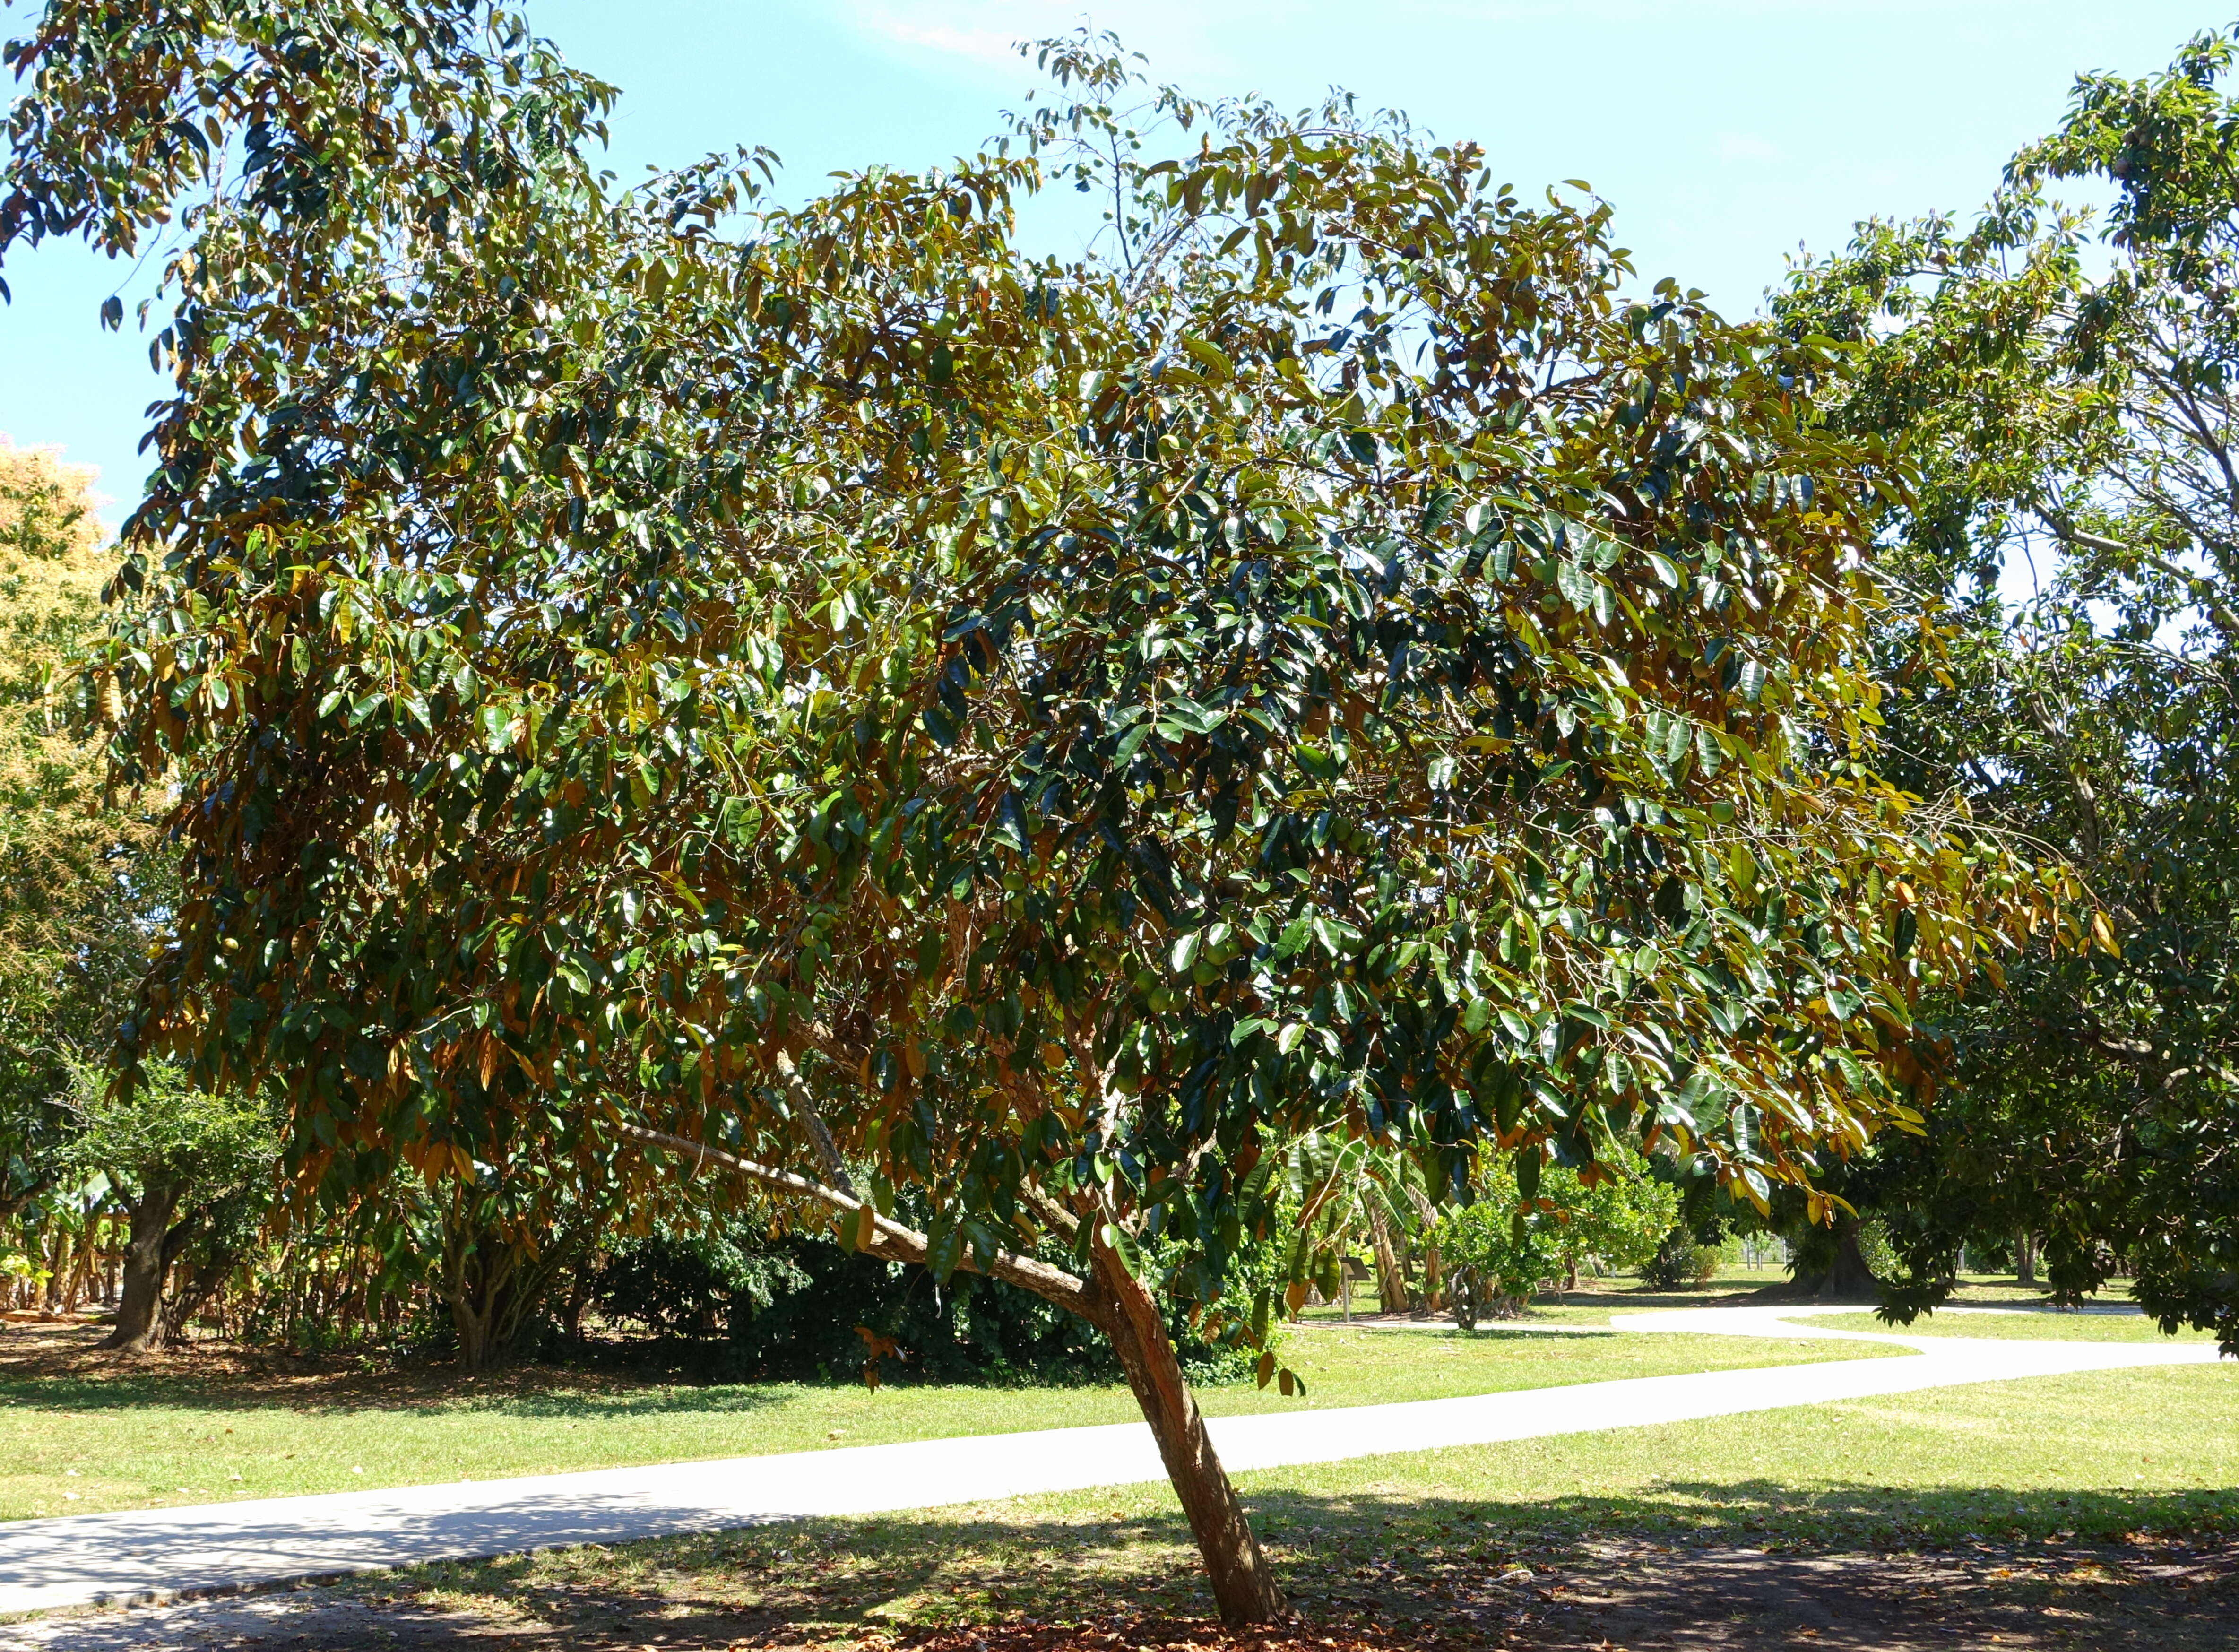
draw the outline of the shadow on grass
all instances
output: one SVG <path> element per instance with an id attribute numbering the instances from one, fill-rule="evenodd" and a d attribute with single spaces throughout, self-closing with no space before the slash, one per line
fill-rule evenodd
<path id="1" fill-rule="evenodd" d="M 1646 1288 L 1605 1290 L 1582 1289 L 1560 1293 L 1543 1292 L 1531 1298 L 1533 1306 L 1564 1306 L 1608 1309 L 1619 1311 L 1683 1307 L 1731 1306 L 1791 1300 L 1788 1281 L 1773 1281 L 1761 1286 L 1737 1287 L 1732 1281 L 1717 1281 L 1658 1290 Z"/>
<path id="2" fill-rule="evenodd" d="M 2239 1492 L 2018 1494 L 1993 1487 L 1919 1493 L 1850 1484 L 1804 1493 L 1769 1481 L 1673 1482 L 1641 1495 L 1511 1501 L 1266 1493 L 1251 1498 L 1255 1525 L 1293 1601 L 1312 1620 L 1516 1634 L 1599 1602 L 1644 1638 L 1664 1618 L 1717 1609 L 1802 1627 L 1839 1621 L 1880 1635 L 1858 1645 L 1899 1645 L 1934 1605 L 1940 1623 L 1990 1636 L 2004 1620 L 2017 1633 L 2088 1571 L 2106 1645 L 2133 1643 L 2109 1615 L 2147 1611 L 2165 1638 L 2136 1645 L 2192 1646 L 2178 1629 L 2197 1611 L 2229 1622 L 2235 1601 L 2226 1563 L 2207 1592 L 2184 1573 L 2202 1548 L 2239 1556 Z M 593 1644 L 663 1630 L 663 1644 L 794 1644 L 880 1629 L 918 1633 L 954 1625 L 1153 1617 L 1203 1620 L 1213 1608 L 1179 1512 L 1009 1520 L 964 1512 L 817 1521 L 418 1569 L 399 1580 L 416 1600 L 548 1625 Z"/>
<path id="3" fill-rule="evenodd" d="M 277 1407 L 300 1413 L 358 1413 L 384 1410 L 485 1413 L 526 1418 L 592 1419 L 675 1414 L 751 1413 L 785 1402 L 787 1384 L 689 1387 L 588 1385 L 577 1371 L 519 1373 L 508 1383 L 468 1384 L 456 1377 L 422 1384 L 387 1379 L 329 1381 L 290 1392 L 261 1384 L 253 1390 L 169 1377 L 0 1381 L 0 1401 L 78 1413 L 158 1408 L 229 1414 Z"/>
<path id="4" fill-rule="evenodd" d="M 709 1361 L 701 1350 L 601 1350 L 577 1364 L 524 1363 L 483 1374 L 469 1374 L 448 1363 L 405 1357 L 371 1361 L 347 1356 L 302 1356 L 278 1350 L 209 1343 L 136 1360 L 99 1351 L 99 1328 L 41 1328 L 36 1337 L 19 1330 L 0 1334 L 0 1403 L 80 1412 L 154 1407 L 229 1412 L 277 1406 L 307 1413 L 398 1410 L 486 1411 L 527 1417 L 578 1417 L 757 1410 L 781 1401 L 801 1386 L 779 1383 L 718 1384 L 698 1380 Z"/>
<path id="5" fill-rule="evenodd" d="M 298 1354 L 278 1349 L 209 1342 L 139 1359 L 99 1351 L 100 1328 L 41 1326 L 37 1336 L 0 1331 L 0 1403 L 79 1412 L 155 1407 L 223 1412 L 277 1407 L 309 1415 L 386 1410 L 481 1412 L 524 1418 L 608 1419 L 678 1414 L 752 1413 L 806 1392 L 855 1390 L 860 1383 L 851 1371 L 824 1381 L 716 1380 L 724 1351 L 721 1344 L 675 1342 L 592 1343 L 568 1363 L 522 1363 L 475 1375 L 437 1357 Z M 1104 1386 L 1096 1383 L 938 1382 L 889 1369 L 883 1385 L 893 1390 L 951 1387 L 992 1392 Z"/>

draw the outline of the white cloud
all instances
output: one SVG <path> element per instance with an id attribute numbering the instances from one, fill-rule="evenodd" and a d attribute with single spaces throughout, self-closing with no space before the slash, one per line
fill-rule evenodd
<path id="1" fill-rule="evenodd" d="M 1731 135 L 1720 139 L 1719 152 L 1723 157 L 1730 159 L 1763 160 L 1775 158 L 1779 152 L 1774 144 L 1762 138 L 1741 135 Z"/>
<path id="2" fill-rule="evenodd" d="M 1126 0 L 1126 3 L 1084 3 L 1082 0 L 848 0 L 847 13 L 858 31 L 900 46 L 1001 66 L 1024 66 L 1015 50 L 1017 43 L 1065 34 L 1084 26 L 1098 30 L 1117 30 L 1130 51 L 1149 47 L 1162 70 L 1170 68 L 1178 46 L 1186 58 L 1199 31 L 1201 19 L 1184 0 Z"/>
<path id="3" fill-rule="evenodd" d="M 921 7 L 906 12 L 888 6 L 852 6 L 855 25 L 867 34 L 902 45 L 993 63 L 1016 63 L 1013 42 L 1030 36 L 1032 30 L 979 26 L 946 20 L 940 14 L 967 10 L 985 11 L 993 8 Z"/>

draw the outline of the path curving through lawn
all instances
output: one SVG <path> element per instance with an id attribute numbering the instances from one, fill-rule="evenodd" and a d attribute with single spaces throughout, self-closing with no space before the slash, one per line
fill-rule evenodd
<path id="1" fill-rule="evenodd" d="M 1163 1469 L 1146 1427 L 1134 1423 L 932 1440 L 810 1452 L 17 1522 L 0 1526 L 0 1615 L 152 1601 L 419 1563 L 833 1516 L 862 1515 L 1163 1479 Z M 2210 1363 L 2212 1345 L 1909 1336 L 1812 1325 L 1814 1317 L 1867 1311 L 1855 1305 L 1687 1309 L 1612 1316 L 1618 1331 L 1792 1338 L 1800 1335 L 1906 1346 L 1917 1355 L 1632 1378 L 1393 1404 L 1221 1417 L 1208 1424 L 1226 1465 L 1240 1471 L 1741 1414 L 1942 1387 L 2096 1370 Z"/>

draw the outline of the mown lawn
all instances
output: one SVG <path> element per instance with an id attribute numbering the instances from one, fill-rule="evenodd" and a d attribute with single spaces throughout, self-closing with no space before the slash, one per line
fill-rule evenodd
<path id="1" fill-rule="evenodd" d="M 1907 1326 L 1888 1326 L 1872 1313 L 1812 1317 L 1809 1323 L 1833 1329 L 1894 1333 L 1906 1336 L 2012 1339 L 2117 1341 L 2122 1342 L 2214 1343 L 2214 1334 L 2186 1329 L 2171 1335 L 2162 1330 L 2157 1321 L 2133 1312 L 2071 1312 L 2033 1310 L 1975 1313 L 1923 1314 Z"/>
<path id="2" fill-rule="evenodd" d="M 2216 1646 L 2222 1605 L 2170 1584 L 2169 1575 L 2239 1534 L 2239 1364 L 2021 1380 L 1727 1418 L 1260 1472 L 1239 1477 L 1256 1523 L 1294 1600 L 1319 1622 L 1421 1622 L 1533 1644 L 1568 1619 L 1565 1595 L 1608 1601 L 1631 1577 L 1643 1615 L 1677 1601 L 1699 1612 L 1686 1580 L 1722 1567 L 1717 1589 L 1806 1589 L 1850 1587 L 1865 1610 L 1945 1609 L 1928 1596 L 1967 1574 L 1957 1605 L 2031 1632 L 2065 1614 L 2089 1645 Z M 1211 1609 L 1178 1509 L 1165 1486 L 1136 1486 L 870 1519 L 825 1522 L 416 1569 L 357 1589 L 553 1633 L 555 1643 L 660 1630 L 694 1646 L 751 1632 L 754 1644 L 854 1644 L 867 1630 L 1061 1621 L 1201 1620 Z M 2206 1642 L 2158 1616 L 2175 1607 L 2209 1614 Z M 1825 1568 L 1791 1578 L 1779 1571 L 1788 1556 Z"/>
<path id="3" fill-rule="evenodd" d="M 533 1370 L 472 1381 L 440 1369 L 386 1374 L 323 1370 L 207 1350 L 129 1366 L 82 1351 L 96 1331 L 72 1332 L 76 1343 L 17 1330 L 0 1337 L 0 1520 L 336 1490 L 1138 1420 L 1133 1397 L 1119 1385 L 1004 1390 L 987 1387 L 768 1383 L 702 1386 L 637 1382 L 562 1370 Z M 1211 1415 L 1381 1403 L 1625 1377 L 1877 1356 L 1870 1344 L 1492 1329 L 1472 1334 L 1316 1327 L 1292 1333 L 1285 1357 L 1308 1383 L 1302 1400 L 1245 1384 L 1207 1388 L 1200 1397 Z"/>

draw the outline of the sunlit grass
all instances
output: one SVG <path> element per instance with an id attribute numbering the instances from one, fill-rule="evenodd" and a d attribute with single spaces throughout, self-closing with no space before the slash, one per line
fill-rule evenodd
<path id="1" fill-rule="evenodd" d="M 442 1370 L 374 1379 L 340 1374 L 249 1377 L 198 1366 L 192 1354 L 135 1368 L 77 1360 L 68 1375 L 30 1376 L 0 1363 L 0 1519 L 442 1482 L 1139 1420 L 1133 1398 L 1119 1385 L 1022 1389 L 955 1386 L 765 1383 L 708 1386 L 625 1383 L 548 1369 L 475 1383 Z M 1213 1415 L 1372 1404 L 1627 1377 L 1873 1356 L 1864 1344 L 1704 1337 L 1579 1335 L 1486 1329 L 1472 1336 L 1319 1327 L 1293 1332 L 1284 1357 L 1307 1383 L 1303 1399 L 1241 1384 L 1203 1390 L 1204 1410 Z"/>
<path id="2" fill-rule="evenodd" d="M 2136 1313 L 2032 1311 L 1923 1314 L 1909 1325 L 1890 1326 L 1871 1313 L 1810 1317 L 1810 1324 L 1832 1329 L 1899 1334 L 1910 1337 L 1938 1337 L 1993 1339 L 2077 1340 L 2150 1343 L 2214 1343 L 2214 1334 L 2186 1329 L 2171 1335 L 2162 1330 L 2156 1320 Z"/>

